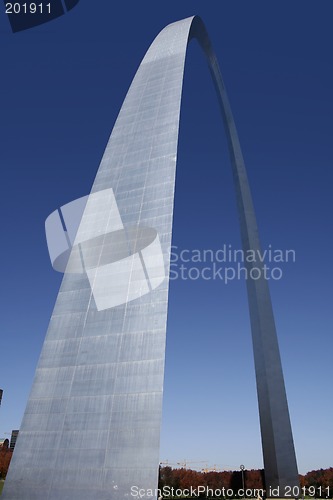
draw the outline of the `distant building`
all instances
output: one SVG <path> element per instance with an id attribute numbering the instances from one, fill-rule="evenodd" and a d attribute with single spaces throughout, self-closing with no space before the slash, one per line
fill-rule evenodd
<path id="1" fill-rule="evenodd" d="M 0 449 L 8 449 L 9 447 L 9 439 L 7 438 L 0 438 Z"/>
<path id="2" fill-rule="evenodd" d="M 10 449 L 13 451 L 15 447 L 17 438 L 19 433 L 19 430 L 12 430 L 12 432 L 10 442 Z"/>

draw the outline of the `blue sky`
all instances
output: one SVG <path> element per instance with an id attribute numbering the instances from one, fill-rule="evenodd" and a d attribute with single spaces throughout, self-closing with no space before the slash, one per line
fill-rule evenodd
<path id="1" fill-rule="evenodd" d="M 235 117 L 254 198 L 263 247 L 295 250 L 296 262 L 282 265 L 283 279 L 270 282 L 300 472 L 332 466 L 333 433 L 332 362 L 332 199 L 333 33 L 331 27 L 333 8 L 330 0 L 281 2 L 246 1 L 118 2 L 81 0 L 77 7 L 61 18 L 29 31 L 12 34 L 5 14 L 0 12 L 1 62 L 1 140 L 0 159 L 2 183 L 2 297 L 0 386 L 5 390 L 0 415 L 0 438 L 19 427 L 61 278 L 50 266 L 44 233 L 44 220 L 56 207 L 88 193 L 109 135 L 132 78 L 151 41 L 167 23 L 195 14 L 201 14 L 215 47 Z M 261 450 L 251 338 L 244 281 L 235 280 L 226 285 L 221 280 L 171 281 L 161 453 L 161 461 L 178 462 L 184 459 L 237 468 L 242 462 L 248 468 L 262 467 Z M 203 57 L 195 43 L 190 46 L 186 68 L 180 135 L 173 244 L 180 249 L 218 249 L 225 245 L 240 248 L 236 209 L 223 127 L 210 77 Z"/>

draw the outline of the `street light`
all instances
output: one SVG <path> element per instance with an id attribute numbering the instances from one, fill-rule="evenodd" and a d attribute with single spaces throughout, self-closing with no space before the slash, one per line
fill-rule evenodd
<path id="1" fill-rule="evenodd" d="M 244 473 L 245 467 L 244 465 L 240 465 L 240 468 L 242 476 L 242 484 L 243 494 L 243 498 L 245 498 L 245 482 Z"/>

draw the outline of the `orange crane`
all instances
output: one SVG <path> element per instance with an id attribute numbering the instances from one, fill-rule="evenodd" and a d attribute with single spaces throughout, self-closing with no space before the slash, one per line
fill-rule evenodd
<path id="1" fill-rule="evenodd" d="M 202 472 L 222 472 L 228 470 L 237 470 L 237 466 L 225 465 L 220 465 L 214 464 L 213 466 L 204 468 L 205 469 L 201 469 Z"/>
<path id="2" fill-rule="evenodd" d="M 213 466 L 204 468 L 205 469 L 201 469 L 201 471 L 206 473 L 207 472 L 222 472 L 222 470 L 218 465 L 214 464 Z"/>
<path id="3" fill-rule="evenodd" d="M 185 459 L 184 460 L 183 462 L 177 462 L 177 466 L 178 465 L 186 469 L 187 469 L 188 464 L 198 464 L 203 463 L 207 465 L 207 462 L 205 461 L 189 461 Z"/>

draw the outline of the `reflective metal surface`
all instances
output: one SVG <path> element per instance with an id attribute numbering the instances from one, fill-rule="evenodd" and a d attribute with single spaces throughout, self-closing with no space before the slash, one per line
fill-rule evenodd
<path id="1" fill-rule="evenodd" d="M 185 56 L 189 39 L 197 37 L 207 56 L 225 121 L 234 175 L 244 249 L 259 249 L 257 227 L 243 160 L 234 123 L 216 59 L 200 18 L 190 18 L 167 26 L 154 41 L 143 60 L 132 83 L 117 119 L 86 205 L 50 322 L 4 491 L 4 499 L 28 500 L 98 500 L 130 498 L 131 485 L 146 489 L 157 487 L 168 292 L 168 284 L 179 117 Z M 158 236 L 163 254 L 165 279 L 155 288 L 133 300 L 99 310 L 93 295 L 94 276 L 90 281 L 88 273 L 70 273 L 71 260 L 76 259 L 74 252 L 75 245 L 96 236 L 96 227 L 105 235 L 108 231 L 110 208 L 97 194 L 109 189 L 113 191 L 123 227 L 152 227 Z M 278 347 L 267 282 L 263 279 L 255 281 L 247 280 L 254 347 L 266 480 L 272 486 L 297 485 L 297 470 Z M 112 260 L 115 256 L 104 245 L 97 244 L 96 253 Z M 59 242 L 59 253 L 67 248 L 64 240 Z M 258 267 L 263 264 L 254 262 L 247 265 Z"/>

